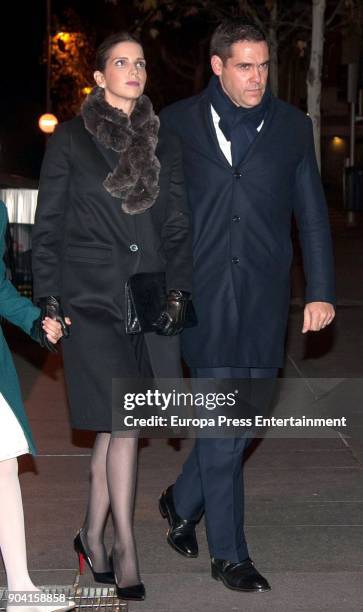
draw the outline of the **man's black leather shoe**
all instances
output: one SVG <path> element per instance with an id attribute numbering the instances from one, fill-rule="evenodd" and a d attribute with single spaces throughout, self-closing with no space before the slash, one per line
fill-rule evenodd
<path id="1" fill-rule="evenodd" d="M 194 558 L 198 556 L 198 545 L 195 530 L 195 521 L 182 519 L 176 512 L 173 499 L 173 485 L 171 485 L 163 492 L 159 499 L 159 509 L 162 517 L 168 519 L 169 527 L 167 534 L 167 541 L 174 550 L 187 557 Z"/>
<path id="2" fill-rule="evenodd" d="M 250 592 L 262 592 L 272 590 L 266 579 L 258 572 L 253 563 L 249 558 L 241 562 L 231 562 L 227 560 L 217 559 L 211 558 L 211 576 L 217 580 L 221 580 L 226 587 L 235 590 Z"/>

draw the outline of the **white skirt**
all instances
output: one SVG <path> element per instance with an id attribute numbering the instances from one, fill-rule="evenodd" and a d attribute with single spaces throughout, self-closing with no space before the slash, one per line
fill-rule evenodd
<path id="1" fill-rule="evenodd" d="M 0 394 L 0 461 L 16 457 L 24 454 L 29 453 L 29 448 L 28 443 L 22 428 L 17 418 L 1 393 Z"/>

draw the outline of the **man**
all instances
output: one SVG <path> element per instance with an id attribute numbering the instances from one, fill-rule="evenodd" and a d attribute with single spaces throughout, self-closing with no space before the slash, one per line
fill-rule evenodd
<path id="1" fill-rule="evenodd" d="M 201 94 L 170 106 L 161 113 L 162 122 L 179 135 L 183 146 L 185 176 L 192 217 L 194 274 L 193 281 L 193 299 L 198 317 L 198 327 L 183 332 L 183 352 L 193 376 L 213 378 L 274 378 L 282 364 L 289 303 L 292 249 L 290 233 L 292 214 L 296 217 L 303 256 L 306 285 L 303 333 L 321 330 L 334 319 L 334 281 L 331 242 L 325 201 L 315 157 L 311 121 L 304 113 L 271 95 L 267 84 L 269 59 L 268 45 L 262 32 L 236 19 L 222 22 L 211 39 L 211 65 L 214 74 L 208 86 Z M 169 521 L 168 541 L 175 550 L 189 557 L 199 554 L 194 526 L 204 512 L 213 577 L 222 580 L 226 587 L 244 591 L 266 591 L 271 587 L 250 560 L 243 528 L 243 501 L 242 462 L 246 437 L 223 439 L 198 439 L 176 482 L 163 493 L 160 499 L 160 512 Z"/>

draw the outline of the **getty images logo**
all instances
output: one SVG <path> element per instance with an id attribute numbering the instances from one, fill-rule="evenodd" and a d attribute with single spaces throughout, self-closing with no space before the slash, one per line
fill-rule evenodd
<path id="1" fill-rule="evenodd" d="M 189 407 L 203 407 L 209 410 L 213 410 L 218 407 L 229 406 L 235 406 L 237 401 L 236 398 L 238 391 L 226 393 L 206 393 L 178 392 L 174 389 L 170 392 L 163 392 L 157 389 L 155 390 L 148 389 L 145 393 L 125 393 L 123 405 L 124 410 L 131 411 L 136 408 L 143 407 L 157 408 L 164 411 L 170 408 Z"/>

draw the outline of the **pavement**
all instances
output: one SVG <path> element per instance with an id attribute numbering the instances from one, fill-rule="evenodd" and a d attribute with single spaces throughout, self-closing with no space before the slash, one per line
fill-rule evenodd
<path id="1" fill-rule="evenodd" d="M 147 589 L 146 602 L 128 604 L 130 611 L 164 612 L 231 611 L 258 612 L 363 612 L 363 442 L 360 436 L 347 437 L 339 431 L 330 430 L 328 436 L 267 438 L 256 445 L 245 464 L 246 514 L 246 532 L 251 556 L 259 569 L 270 581 L 273 590 L 267 593 L 245 594 L 229 590 L 211 578 L 208 551 L 203 522 L 197 528 L 201 555 L 196 559 L 184 559 L 171 549 L 165 541 L 166 525 L 159 514 L 157 501 L 161 490 L 174 481 L 191 445 L 189 440 L 145 439 L 140 446 L 138 488 L 135 521 L 142 577 Z M 11 327 L 6 325 L 6 333 L 13 352 L 20 378 L 26 405 L 39 453 L 35 460 L 28 456 L 20 458 L 22 488 L 26 520 L 29 566 L 36 584 L 69 585 L 77 578 L 77 560 L 72 547 L 73 538 L 83 519 L 88 487 L 87 481 L 92 435 L 74 433 L 69 429 L 61 357 L 43 353 L 40 348 Z M 357 214 L 357 227 L 346 228 L 343 213 L 335 211 L 332 216 L 337 276 L 338 298 L 336 323 L 319 334 L 303 337 L 300 332 L 302 321 L 302 278 L 300 261 L 297 255 L 293 276 L 293 294 L 289 322 L 286 361 L 282 376 L 298 378 L 303 388 L 313 395 L 321 384 L 331 384 L 331 379 L 362 378 L 363 358 L 363 213 Z M 91 574 L 87 573 L 80 578 L 80 585 L 94 585 Z M 0 564 L 0 584 L 5 584 L 5 576 Z M 348 410 L 343 397 L 341 405 L 341 414 Z M 108 525 L 107 542 L 111 543 L 111 529 Z M 362 413 L 358 395 L 357 412 Z"/>

